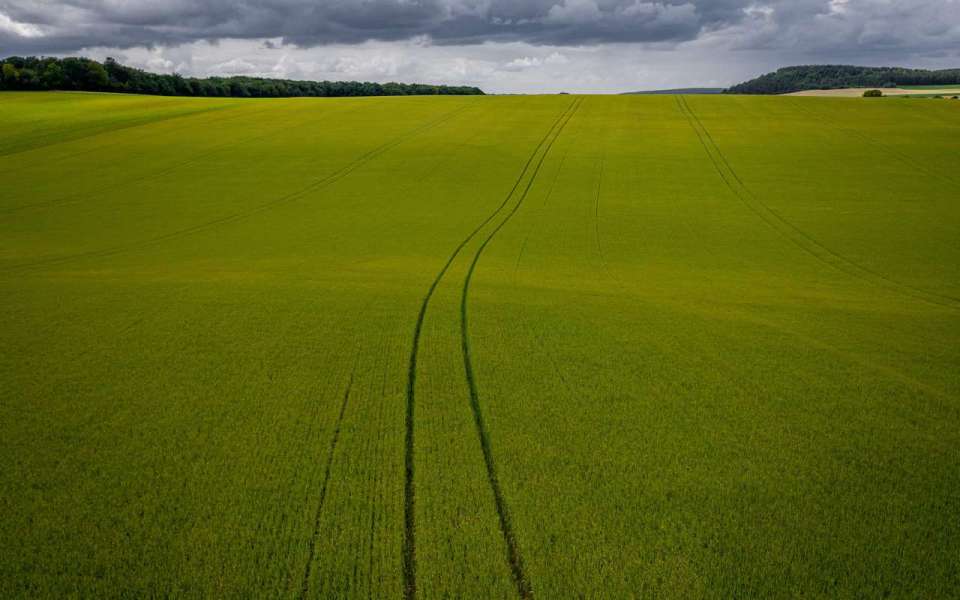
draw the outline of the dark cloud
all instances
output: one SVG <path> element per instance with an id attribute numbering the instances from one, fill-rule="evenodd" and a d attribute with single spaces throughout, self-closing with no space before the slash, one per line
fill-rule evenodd
<path id="1" fill-rule="evenodd" d="M 960 44 L 960 0 L 164 0 L 0 0 L 0 53 L 71 53 L 91 48 L 171 48 L 205 41 L 213 44 L 228 40 L 256 40 L 258 49 L 299 48 L 419 39 L 437 47 L 473 47 L 490 43 L 553 47 L 600 47 L 610 44 L 648 45 L 657 49 L 708 46 L 719 52 L 763 52 L 796 60 L 894 62 L 912 58 L 955 55 Z"/>
<path id="2" fill-rule="evenodd" d="M 24 47 L 38 47 L 46 43 L 54 49 L 88 46 L 168 45 L 203 39 L 232 38 L 283 38 L 286 43 L 307 46 L 375 40 L 397 40 L 426 35 L 437 44 L 473 44 L 488 41 L 524 41 L 536 44 L 568 45 L 613 42 L 678 42 L 693 39 L 705 28 L 714 28 L 739 22 L 751 0 L 718 0 L 709 2 L 688 0 L 275 0 L 206 1 L 108 0 L 0 0 L 0 13 L 13 22 L 39 27 L 44 33 L 43 38 L 18 36 L 0 25 L 0 41 Z"/>
<path id="3" fill-rule="evenodd" d="M 356 43 L 368 40 L 397 40 L 424 35 L 441 44 L 469 44 L 490 41 L 525 41 L 542 44 L 590 44 L 617 41 L 680 41 L 693 39 L 704 26 L 714 26 L 728 18 L 737 18 L 737 10 L 717 10 L 684 0 L 532 0 L 522 1 L 482 0 L 271 0 L 230 2 L 211 0 L 204 2 L 137 0 L 122 2 L 107 0 L 63 0 L 38 3 L 34 0 L 0 0 L 0 12 L 13 21 L 42 27 L 53 46 L 61 47 L 73 44 L 120 46 L 181 43 L 199 39 L 281 37 L 288 43 L 305 46 L 335 43 Z"/>

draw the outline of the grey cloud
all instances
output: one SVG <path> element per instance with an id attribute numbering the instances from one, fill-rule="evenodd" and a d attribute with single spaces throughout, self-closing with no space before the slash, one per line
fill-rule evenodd
<path id="1" fill-rule="evenodd" d="M 747 10 L 745 19 L 718 33 L 729 40 L 732 47 L 744 49 L 788 49 L 819 57 L 868 56 L 878 54 L 907 56 L 913 54 L 930 55 L 960 48 L 960 3 L 955 0 L 775 0 L 754 5 Z"/>
<path id="2" fill-rule="evenodd" d="M 949 52 L 960 43 L 960 0 L 204 0 L 45 0 L 0 0 L 0 53 L 67 53 L 93 47 L 169 47 L 196 42 L 235 39 L 280 40 L 277 44 L 306 48 L 334 44 L 358 44 L 369 40 L 398 41 L 421 37 L 438 46 L 460 46 L 487 43 L 523 43 L 539 46 L 592 46 L 613 43 L 635 43 L 665 46 L 706 42 L 732 49 L 791 50 L 794 54 L 867 55 L 876 50 L 931 54 Z"/>
<path id="3" fill-rule="evenodd" d="M 284 42 L 304 47 L 336 43 L 357 43 L 369 40 L 400 40 L 425 35 L 438 44 L 474 44 L 489 41 L 566 45 L 614 42 L 679 42 L 695 39 L 701 29 L 738 21 L 748 0 L 738 0 L 738 8 L 717 10 L 710 3 L 685 0 L 347 0 L 253 0 L 196 2 L 179 0 L 158 3 L 153 0 L 55 0 L 39 3 L 34 0 L 0 0 L 0 13 L 18 23 L 32 24 L 44 29 L 49 45 L 57 49 L 88 46 L 166 45 L 216 39 L 283 38 Z M 2 31 L 0 40 L 34 48 L 38 43 L 16 38 L 9 31 Z"/>

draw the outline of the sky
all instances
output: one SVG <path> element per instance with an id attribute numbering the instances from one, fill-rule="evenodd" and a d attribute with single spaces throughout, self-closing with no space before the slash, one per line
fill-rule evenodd
<path id="1" fill-rule="evenodd" d="M 694 86 L 724 87 L 783 66 L 822 63 L 939 68 L 960 67 L 960 0 L 252 0 L 0 0 L 0 55 L 81 55 L 99 59 L 111 56 L 125 64 L 157 72 L 177 72 L 188 76 L 247 75 L 301 79 L 417 82 L 479 86 L 489 93 L 606 93 Z"/>

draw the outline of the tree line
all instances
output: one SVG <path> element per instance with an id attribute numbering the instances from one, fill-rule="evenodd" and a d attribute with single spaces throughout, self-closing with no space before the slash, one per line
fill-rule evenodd
<path id="1" fill-rule="evenodd" d="M 783 68 L 727 89 L 725 93 L 746 94 L 781 94 L 807 90 L 848 88 L 857 87 L 890 88 L 906 85 L 960 85 L 960 69 L 932 70 L 891 67 L 865 67 L 845 65 L 807 65 Z"/>
<path id="2" fill-rule="evenodd" d="M 306 81 L 238 76 L 197 78 L 182 76 L 178 74 L 157 74 L 122 65 L 110 57 L 102 63 L 87 58 L 23 57 L 14 56 L 3 59 L 0 75 L 0 90 L 65 90 L 127 93 L 173 96 L 246 97 L 301 97 L 388 96 L 421 95 L 483 95 L 483 91 L 477 87 L 395 83 L 381 83 L 348 81 Z"/>

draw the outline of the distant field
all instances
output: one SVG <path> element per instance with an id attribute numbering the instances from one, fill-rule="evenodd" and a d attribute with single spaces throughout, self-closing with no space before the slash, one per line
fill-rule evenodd
<path id="1" fill-rule="evenodd" d="M 960 584 L 960 103 L 741 96 L 477 97 L 227 100 L 54 93 L 0 93 L 0 508 L 0 597 L 669 597 L 958 597 Z"/>
<path id="2" fill-rule="evenodd" d="M 909 96 L 928 97 L 934 95 L 960 95 L 960 86 L 949 87 L 939 86 L 917 86 L 915 87 L 887 88 L 851 88 L 820 90 L 809 90 L 787 94 L 787 96 L 811 96 L 834 97 L 861 97 L 866 90 L 880 89 L 885 96 Z"/>
<path id="3" fill-rule="evenodd" d="M 908 86 L 904 85 L 902 86 L 898 86 L 899 89 L 914 90 L 926 90 L 953 89 L 960 89 L 960 85 L 953 86 L 939 85 L 922 85 Z"/>

